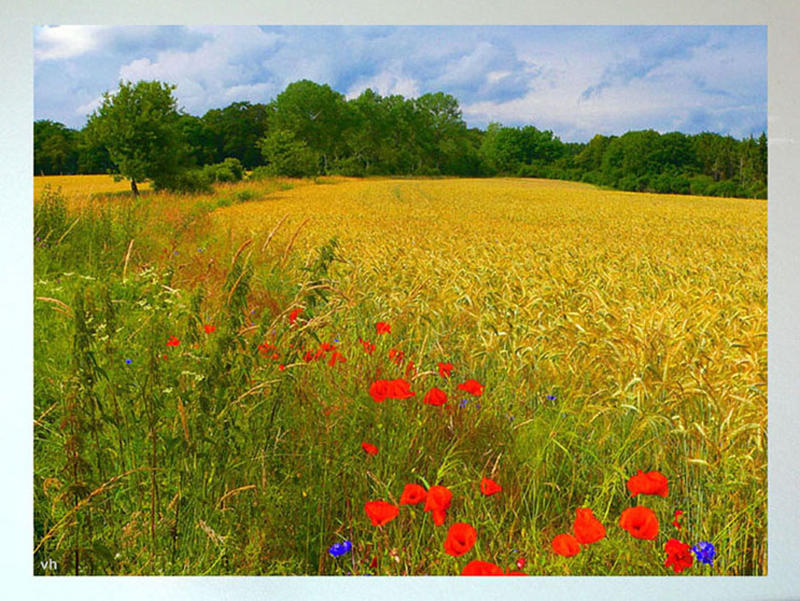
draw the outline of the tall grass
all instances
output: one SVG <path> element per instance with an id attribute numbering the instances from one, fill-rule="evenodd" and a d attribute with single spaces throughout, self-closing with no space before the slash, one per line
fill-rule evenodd
<path id="1" fill-rule="evenodd" d="M 530 180 L 336 180 L 332 182 L 253 182 L 220 187 L 211 195 L 192 197 L 150 193 L 135 201 L 125 196 L 43 190 L 35 205 L 34 570 L 48 557 L 58 560 L 60 574 L 457 574 L 470 559 L 490 560 L 508 569 L 522 556 L 529 574 L 665 574 L 663 544 L 670 538 L 711 541 L 719 551 L 713 567 L 696 564 L 686 573 L 739 575 L 766 573 L 766 204 L 760 201 L 675 197 L 600 191 L 584 185 Z M 454 493 L 445 526 L 435 526 L 420 506 L 401 506 L 398 518 L 378 529 L 364 515 L 364 502 L 380 499 L 396 503 L 409 482 L 445 485 Z M 607 528 L 608 536 L 571 559 L 555 555 L 548 546 L 555 535 L 570 531 L 575 509 L 588 505 Z M 656 541 L 635 540 L 616 525 L 622 510 L 640 502 L 656 511 L 662 528 Z M 630 498 L 624 484 L 638 469 L 660 471 L 669 479 L 669 497 Z M 448 525 L 466 521 L 478 530 L 478 543 L 467 555 L 454 559 L 442 550 Z M 408 377 L 415 397 L 376 403 L 367 393 L 373 380 Z M 421 398 L 435 385 L 450 398 L 445 408 L 423 404 Z M 486 385 L 484 395 L 474 398 L 455 387 L 469 377 Z M 477 486 L 484 475 L 502 483 L 503 492 L 486 498 Z M 352 552 L 336 560 L 326 550 L 340 540 L 352 540 Z M 452 379 L 441 378 L 435 365 L 442 360 L 454 363 Z M 675 509 L 684 511 L 681 531 L 671 525 Z M 377 321 L 390 322 L 391 334 L 376 334 Z M 360 447 L 366 440 L 380 451 L 368 457 Z M 325 343 L 337 346 L 306 362 Z M 330 364 L 336 350 L 347 360 Z M 361 339 L 376 344 L 367 354 Z"/>

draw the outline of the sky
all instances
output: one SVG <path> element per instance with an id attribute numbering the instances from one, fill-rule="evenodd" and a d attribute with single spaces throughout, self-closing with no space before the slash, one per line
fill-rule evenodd
<path id="1" fill-rule="evenodd" d="M 34 118 L 55 120 L 75 129 L 84 126 L 88 115 L 99 106 L 103 92 L 116 90 L 120 81 L 158 80 L 176 84 L 175 95 L 181 108 L 194 116 L 240 101 L 268 103 L 292 82 L 306 78 L 329 86 L 352 99 L 369 87 L 382 95 L 400 94 L 408 98 L 441 91 L 457 98 L 467 126 L 485 128 L 491 121 L 513 126 L 529 124 L 553 132 L 565 142 L 586 142 L 595 134 L 616 135 L 632 130 L 680 131 L 691 134 L 708 131 L 741 138 L 767 131 L 767 31 L 765 26 L 278 26 L 197 27 L 179 26 L 43 26 L 34 28 Z"/>

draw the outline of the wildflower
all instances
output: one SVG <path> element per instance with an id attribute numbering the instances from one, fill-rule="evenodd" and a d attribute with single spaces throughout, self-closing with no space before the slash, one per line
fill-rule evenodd
<path id="1" fill-rule="evenodd" d="M 278 367 L 280 371 L 284 371 L 285 369 L 285 365 L 280 363 Z"/>
<path id="2" fill-rule="evenodd" d="M 681 525 L 678 521 L 678 519 L 683 513 L 683 511 L 679 510 L 675 510 L 674 515 L 674 519 L 672 523 L 672 525 L 676 527 L 679 530 L 681 530 Z"/>
<path id="3" fill-rule="evenodd" d="M 348 540 L 343 541 L 335 543 L 330 547 L 328 551 L 330 555 L 336 558 L 340 557 L 350 552 L 352 548 L 352 543 Z"/>
<path id="4" fill-rule="evenodd" d="M 415 393 L 410 390 L 410 385 L 405 379 L 396 379 L 388 382 L 388 386 L 389 390 L 387 396 L 394 399 L 403 399 L 415 396 Z"/>
<path id="5" fill-rule="evenodd" d="M 641 506 L 638 506 L 626 509 L 622 512 L 619 523 L 620 527 L 626 530 L 635 538 L 649 540 L 653 540 L 658 536 L 659 526 L 658 520 L 655 514 L 651 509 Z"/>
<path id="6" fill-rule="evenodd" d="M 523 557 L 521 557 L 517 559 L 516 563 L 517 569 L 522 570 L 523 569 L 526 563 L 526 559 Z"/>
<path id="7" fill-rule="evenodd" d="M 406 504 L 418 504 L 425 501 L 427 496 L 427 493 L 421 485 L 411 483 L 406 485 L 401 495 L 400 502 L 401 505 Z"/>
<path id="8" fill-rule="evenodd" d="M 371 522 L 375 526 L 381 526 L 395 519 L 399 513 L 399 508 L 396 506 L 384 501 L 378 500 L 380 501 L 370 501 L 365 504 L 365 511 Z"/>
<path id="9" fill-rule="evenodd" d="M 481 396 L 485 387 L 475 380 L 471 379 L 467 379 L 464 383 L 458 385 L 457 388 L 475 396 Z"/>
<path id="10" fill-rule="evenodd" d="M 167 342 L 167 346 L 176 347 L 180 344 L 180 342 L 178 338 L 174 336 L 170 336 Z"/>
<path id="11" fill-rule="evenodd" d="M 438 388 L 434 387 L 426 393 L 424 398 L 423 403 L 435 406 L 439 406 L 444 405 L 447 401 L 447 396 L 445 392 Z"/>
<path id="12" fill-rule="evenodd" d="M 667 554 L 667 558 L 664 565 L 667 567 L 672 566 L 675 573 L 678 573 L 691 566 L 693 562 L 693 558 L 690 552 L 690 546 L 681 542 L 676 539 L 670 539 L 665 545 L 665 550 Z"/>
<path id="13" fill-rule="evenodd" d="M 373 456 L 378 454 L 378 448 L 375 446 L 371 444 L 363 441 L 361 445 L 363 449 L 368 455 L 373 455 Z"/>
<path id="14" fill-rule="evenodd" d="M 446 512 L 450 505 L 452 497 L 452 492 L 444 486 L 434 485 L 427 491 L 426 503 L 424 507 L 424 512 L 432 511 L 433 520 L 435 525 L 441 525 L 445 522 Z"/>
<path id="15" fill-rule="evenodd" d="M 452 363 L 446 362 L 437 362 L 439 375 L 443 378 L 449 378 L 454 367 Z"/>
<path id="16" fill-rule="evenodd" d="M 632 476 L 627 482 L 627 487 L 630 492 L 632 497 L 639 494 L 656 495 L 664 497 L 668 496 L 668 485 L 666 477 L 658 471 L 652 471 L 644 474 L 642 470 L 638 470 L 636 475 Z"/>
<path id="17" fill-rule="evenodd" d="M 509 576 L 527 576 L 529 575 L 525 573 L 520 571 L 508 571 L 502 575 Z"/>
<path id="18" fill-rule="evenodd" d="M 500 576 L 504 575 L 504 571 L 500 567 L 493 563 L 479 560 L 473 560 L 466 564 L 461 573 L 462 576 Z"/>
<path id="19" fill-rule="evenodd" d="M 216 326 L 207 324 L 205 326 L 204 324 L 204 329 L 207 334 L 211 334 L 212 333 L 216 330 Z"/>
<path id="20" fill-rule="evenodd" d="M 490 496 L 502 491 L 502 486 L 496 482 L 488 478 L 484 477 L 481 481 L 480 486 L 481 493 L 487 496 Z"/>
<path id="21" fill-rule="evenodd" d="M 582 544 L 591 544 L 604 538 L 606 534 L 606 530 L 602 523 L 594 516 L 591 508 L 578 508 L 576 511 L 576 518 L 573 524 L 573 530 L 576 540 Z"/>
<path id="22" fill-rule="evenodd" d="M 406 378 L 411 377 L 413 377 L 416 373 L 416 369 L 413 361 L 409 361 L 404 374 Z"/>
<path id="23" fill-rule="evenodd" d="M 336 349 L 336 346 L 332 344 L 325 342 L 324 341 L 321 345 L 321 350 L 325 353 Z"/>
<path id="24" fill-rule="evenodd" d="M 571 557 L 577 555 L 580 551 L 580 546 L 575 538 L 570 534 L 562 534 L 555 536 L 551 543 L 552 550 L 558 554 L 567 557 Z"/>
<path id="25" fill-rule="evenodd" d="M 377 380 L 370 386 L 369 393 L 375 402 L 379 403 L 384 401 L 389 395 L 389 382 L 386 380 Z"/>
<path id="26" fill-rule="evenodd" d="M 363 345 L 364 351 L 368 354 L 372 354 L 372 352 L 376 349 L 375 345 L 369 342 L 359 338 L 359 342 Z"/>
<path id="27" fill-rule="evenodd" d="M 391 328 L 389 324 L 385 322 L 377 322 L 376 324 L 376 328 L 377 334 L 391 333 Z"/>
<path id="28" fill-rule="evenodd" d="M 547 400 L 551 400 L 552 401 L 557 400 L 557 396 L 555 395 L 547 395 L 546 398 Z"/>
<path id="29" fill-rule="evenodd" d="M 303 312 L 303 308 L 297 308 L 292 311 L 289 316 L 289 321 L 291 325 L 296 325 L 297 319 L 299 315 Z"/>
<path id="30" fill-rule="evenodd" d="M 469 399 L 463 398 L 465 399 L 461 399 L 459 403 L 459 407 L 463 409 L 464 408 L 465 408 L 469 401 L 467 400 Z"/>
<path id="31" fill-rule="evenodd" d="M 132 363 L 132 359 L 125 359 L 125 363 L 127 364 L 131 364 Z"/>
<path id="32" fill-rule="evenodd" d="M 474 545 L 477 539 L 477 531 L 470 524 L 459 522 L 453 524 L 450 528 L 446 539 L 444 543 L 444 548 L 446 553 L 455 557 L 461 556 L 469 551 Z"/>
<path id="33" fill-rule="evenodd" d="M 391 348 L 388 353 L 389 359 L 393 361 L 396 365 L 400 366 L 404 360 L 405 356 L 404 352 L 398 349 Z"/>
<path id="34" fill-rule="evenodd" d="M 261 343 L 258 347 L 258 349 L 261 355 L 265 357 L 269 355 L 270 351 L 272 351 L 276 348 L 271 344 L 266 342 L 265 343 Z"/>
<path id="35" fill-rule="evenodd" d="M 715 548 L 713 544 L 706 541 L 698 543 L 690 549 L 696 556 L 698 561 L 705 564 L 712 565 L 715 555 Z"/>
<path id="36" fill-rule="evenodd" d="M 335 363 L 340 362 L 345 362 L 346 358 L 337 351 L 335 351 L 331 356 L 329 363 L 329 367 L 335 365 Z"/>

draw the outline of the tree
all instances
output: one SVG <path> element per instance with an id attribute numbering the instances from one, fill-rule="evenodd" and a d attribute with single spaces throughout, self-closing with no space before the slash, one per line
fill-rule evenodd
<path id="1" fill-rule="evenodd" d="M 236 102 L 222 109 L 211 109 L 203 115 L 202 122 L 207 140 L 215 152 L 214 160 L 209 162 L 219 162 L 227 158 L 237 158 L 247 169 L 251 169 L 261 164 L 261 156 L 256 143 L 267 134 L 268 121 L 272 111 L 272 107 L 262 104 L 252 104 L 248 102 Z"/>
<path id="2" fill-rule="evenodd" d="M 78 157 L 78 150 L 77 146 L 78 132 L 67 128 L 62 124 L 48 120 L 39 120 L 34 122 L 34 174 L 44 175 L 61 174 L 73 174 L 77 171 Z"/>
<path id="3" fill-rule="evenodd" d="M 318 160 L 316 155 L 303 140 L 296 140 L 293 132 L 281 129 L 273 129 L 268 135 L 260 141 L 258 145 L 267 164 L 266 169 L 271 175 L 282 175 L 292 177 L 300 177 L 316 174 Z"/>
<path id="4" fill-rule="evenodd" d="M 175 176 L 180 168 L 184 153 L 176 99 L 171 95 L 176 86 L 156 81 L 141 81 L 136 84 L 121 82 L 117 91 L 113 94 L 105 92 L 101 106 L 88 118 L 87 129 L 90 139 L 98 141 L 108 149 L 110 158 L 119 174 L 129 179 L 134 196 L 138 196 L 137 182 L 142 182 L 149 179 L 155 182 L 167 180 Z"/>
<path id="5" fill-rule="evenodd" d="M 336 160 L 339 154 L 344 148 L 343 132 L 346 128 L 346 104 L 343 96 L 326 85 L 320 85 L 308 80 L 302 80 L 288 85 L 284 91 L 275 98 L 274 105 L 273 124 L 275 129 L 280 129 L 292 132 L 298 141 L 302 141 L 313 151 L 321 156 L 324 170 L 327 171 L 329 162 Z"/>

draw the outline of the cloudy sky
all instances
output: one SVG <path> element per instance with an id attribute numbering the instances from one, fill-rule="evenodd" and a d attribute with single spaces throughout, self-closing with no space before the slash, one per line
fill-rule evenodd
<path id="1" fill-rule="evenodd" d="M 51 119 L 79 129 L 97 106 L 103 91 L 115 89 L 120 80 L 161 80 L 175 84 L 179 106 L 195 116 L 237 101 L 268 102 L 292 82 L 303 78 L 326 84 L 350 98 L 370 87 L 382 95 L 401 94 L 408 98 L 439 90 L 456 96 L 468 126 L 484 127 L 493 120 L 506 125 L 532 124 L 541 129 L 550 129 L 565 141 L 586 141 L 596 133 L 615 134 L 638 129 L 692 133 L 710 131 L 742 137 L 767 131 L 767 32 L 764 26 L 609 27 L 605 26 L 358 27 L 161 27 L 43 26 L 34 30 L 34 118 Z"/>

